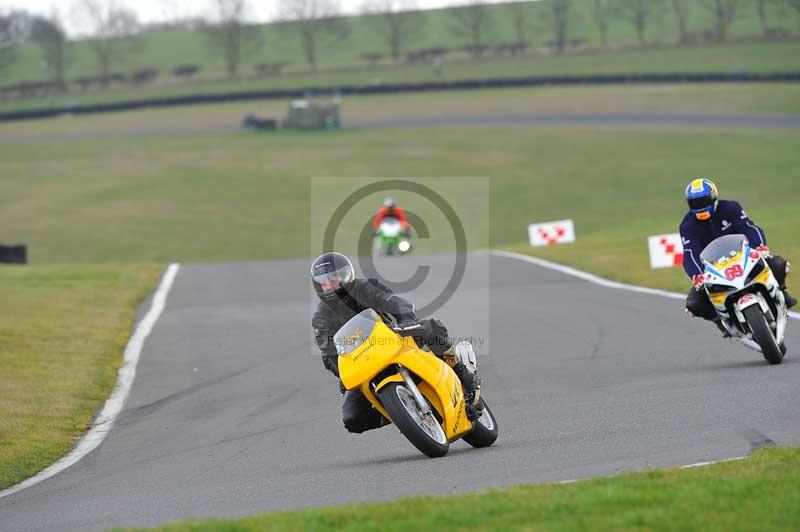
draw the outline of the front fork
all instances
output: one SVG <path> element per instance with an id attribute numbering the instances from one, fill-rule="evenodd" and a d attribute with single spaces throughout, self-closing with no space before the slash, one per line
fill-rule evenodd
<path id="1" fill-rule="evenodd" d="M 428 402 L 421 393 L 408 372 L 404 367 L 398 365 L 398 372 L 401 376 L 406 386 L 412 394 L 422 414 L 427 415 L 432 413 L 431 408 Z"/>

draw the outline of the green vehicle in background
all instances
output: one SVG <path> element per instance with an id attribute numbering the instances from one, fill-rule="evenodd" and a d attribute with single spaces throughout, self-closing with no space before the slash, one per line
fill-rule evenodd
<path id="1" fill-rule="evenodd" d="M 403 255 L 408 253 L 411 249 L 410 233 L 404 229 L 398 218 L 388 216 L 382 220 L 375 234 L 375 248 L 378 255 L 382 256 Z"/>

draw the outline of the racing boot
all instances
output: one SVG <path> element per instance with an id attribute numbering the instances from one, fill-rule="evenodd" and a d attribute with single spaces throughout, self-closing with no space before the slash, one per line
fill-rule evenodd
<path id="1" fill-rule="evenodd" d="M 789 294 L 785 288 L 782 289 L 786 304 L 787 308 L 791 309 L 792 308 L 797 305 L 797 299 Z"/>
<path id="2" fill-rule="evenodd" d="M 478 419 L 482 414 L 482 404 L 480 400 L 480 390 L 481 380 L 478 376 L 476 371 L 471 371 L 461 360 L 459 356 L 456 352 L 455 346 L 451 346 L 442 354 L 442 358 L 453 370 L 461 382 L 464 393 L 467 417 L 472 421 Z"/>
<path id="3" fill-rule="evenodd" d="M 481 417 L 483 408 L 480 399 L 480 392 L 481 380 L 476 373 L 470 372 L 463 363 L 459 362 L 453 368 L 461 383 L 464 391 L 464 398 L 466 406 L 466 412 L 468 420 L 473 421 Z"/>
<path id="4" fill-rule="evenodd" d="M 779 287 L 782 291 L 784 295 L 786 305 L 788 309 L 790 309 L 797 305 L 797 299 L 789 294 L 786 287 L 785 280 L 783 285 Z M 787 261 L 785 263 L 785 275 L 789 274 L 791 270 L 791 263 Z"/>

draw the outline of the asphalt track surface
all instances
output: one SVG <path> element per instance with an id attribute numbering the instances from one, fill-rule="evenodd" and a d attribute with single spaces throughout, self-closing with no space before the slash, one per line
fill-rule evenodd
<path id="1" fill-rule="evenodd" d="M 525 126 L 603 126 L 670 127 L 771 129 L 793 130 L 800 129 L 800 116 L 786 115 L 723 115 L 701 114 L 572 114 L 534 115 L 519 114 L 515 115 L 488 115 L 408 118 L 368 121 L 346 121 L 344 128 L 376 128 L 470 126 L 474 127 Z M 0 144 L 13 144 L 39 142 L 56 142 L 105 138 L 117 138 L 159 136 L 177 136 L 191 134 L 221 134 L 242 131 L 241 127 L 232 125 L 204 127 L 180 127 L 134 129 L 122 132 L 102 132 L 72 133 L 65 135 L 26 135 L 0 134 Z"/>
<path id="2" fill-rule="evenodd" d="M 659 466 L 671 466 L 742 456 L 763 445 L 800 444 L 800 328 L 796 320 L 789 322 L 788 356 L 780 366 L 768 366 L 759 354 L 720 336 L 712 325 L 685 317 L 681 301 L 604 287 L 507 257 L 470 254 L 465 280 L 437 315 L 446 322 L 453 336 L 468 335 L 487 341 L 477 350 L 485 395 L 496 415 L 502 433 L 493 448 L 478 450 L 456 441 L 447 456 L 433 460 L 424 457 L 391 426 L 359 435 L 348 434 L 342 426 L 336 380 L 325 371 L 312 343 L 309 321 L 314 299 L 307 281 L 305 260 L 182 266 L 160 318 L 144 346 L 132 392 L 113 430 L 99 447 L 76 464 L 48 480 L 0 500 L 0 531 L 99 530 L 113 526 L 154 525 L 185 518 L 241 516 L 271 510 L 381 500 L 419 494 L 447 494 L 523 482 L 560 481 Z M 452 256 L 416 257 L 416 261 L 433 266 L 428 281 L 411 294 L 419 306 L 433 298 L 452 273 Z M 414 269 L 414 260 L 379 263 L 378 271 L 392 281 L 407 278 Z"/>

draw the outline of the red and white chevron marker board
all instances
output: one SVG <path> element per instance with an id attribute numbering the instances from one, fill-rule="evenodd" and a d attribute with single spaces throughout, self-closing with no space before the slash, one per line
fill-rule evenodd
<path id="1" fill-rule="evenodd" d="M 575 233 L 573 221 L 568 219 L 559 221 L 547 222 L 535 224 L 530 224 L 528 227 L 530 243 L 533 246 L 544 246 L 554 244 L 575 242 Z"/>
<path id="2" fill-rule="evenodd" d="M 648 237 L 648 243 L 651 268 L 665 268 L 677 266 L 681 266 L 683 259 L 683 249 L 680 234 L 671 234 L 657 235 Z"/>

